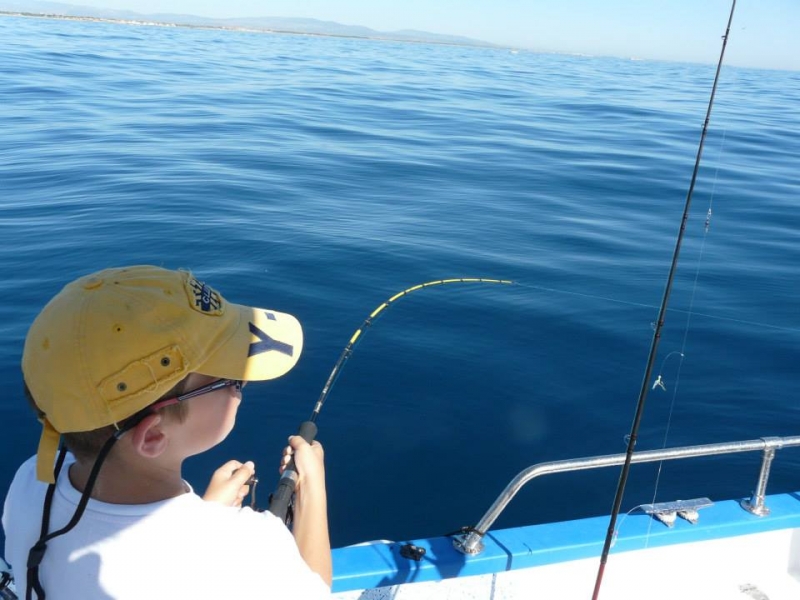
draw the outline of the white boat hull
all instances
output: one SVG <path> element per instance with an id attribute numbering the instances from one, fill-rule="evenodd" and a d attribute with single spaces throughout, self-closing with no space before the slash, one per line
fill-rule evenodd
<path id="1" fill-rule="evenodd" d="M 641 511 L 618 519 L 618 533 L 605 569 L 600 598 L 619 600 L 699 599 L 720 600 L 800 600 L 800 493 L 769 496 L 765 500 L 771 514 L 760 518 L 744 510 L 736 501 L 722 501 L 700 511 L 700 522 L 693 524 L 679 518 L 671 529 Z M 412 541 L 426 551 L 420 562 L 400 556 L 401 543 L 383 542 L 334 550 L 334 590 L 337 600 L 420 599 L 516 599 L 542 597 L 590 599 L 593 591 L 609 517 L 594 518 L 493 531 L 484 537 L 485 551 L 475 556 L 466 556 L 455 550 L 449 537 Z"/>

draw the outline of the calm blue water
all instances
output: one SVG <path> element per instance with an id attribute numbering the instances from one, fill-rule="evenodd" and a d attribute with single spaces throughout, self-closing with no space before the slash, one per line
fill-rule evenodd
<path id="1" fill-rule="evenodd" d="M 35 451 L 39 430 L 20 393 L 19 359 L 27 327 L 43 304 L 70 279 L 104 267 L 141 263 L 190 268 L 231 300 L 293 312 L 305 325 L 308 347 L 296 370 L 282 380 L 248 387 L 236 431 L 222 446 L 188 463 L 187 477 L 202 490 L 211 470 L 231 457 L 256 460 L 266 495 L 285 439 L 308 416 L 339 353 L 364 318 L 387 297 L 414 284 L 447 277 L 509 278 L 518 286 L 450 285 L 417 292 L 394 305 L 366 335 L 336 384 L 318 422 L 327 454 L 332 535 L 335 546 L 373 538 L 403 539 L 444 533 L 476 522 L 514 473 L 534 462 L 624 451 L 689 181 L 713 77 L 713 66 L 544 55 L 483 49 L 0 17 L 0 250 L 5 301 L 0 305 L 0 416 L 3 426 L 0 489 L 5 490 L 19 462 Z M 724 68 L 656 369 L 668 386 L 650 394 L 640 437 L 640 449 L 800 433 L 796 399 L 800 317 L 797 299 L 800 264 L 800 73 Z M 644 502 L 708 495 L 717 499 L 747 496 L 755 483 L 757 455 L 709 461 L 635 469 L 622 509 Z M 611 506 L 618 471 L 560 475 L 534 483 L 512 503 L 498 527 L 605 513 Z M 797 490 L 800 454 L 785 449 L 774 466 L 769 491 Z M 709 207 L 714 211 L 707 235 L 703 229 Z"/>

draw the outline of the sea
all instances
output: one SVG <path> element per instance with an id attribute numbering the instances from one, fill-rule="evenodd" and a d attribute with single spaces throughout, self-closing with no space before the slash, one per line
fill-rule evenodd
<path id="1" fill-rule="evenodd" d="M 279 457 L 287 439 L 309 415 L 341 351 L 371 312 L 392 296 L 421 283 L 454 278 L 504 279 L 515 283 L 449 283 L 417 289 L 391 303 L 361 336 L 318 415 L 319 438 L 325 449 L 332 544 L 340 546 L 376 539 L 406 540 L 446 534 L 476 523 L 518 471 L 540 462 L 625 452 L 638 398 L 646 399 L 636 450 L 800 434 L 798 399 L 800 347 L 800 72 L 745 69 L 723 64 L 651 376 L 644 378 L 698 151 L 718 56 L 696 64 L 538 53 L 495 48 L 5 16 L 0 17 L 0 252 L 4 301 L 0 305 L 0 492 L 6 490 L 18 465 L 36 450 L 40 428 L 23 398 L 20 359 L 27 328 L 46 302 L 72 279 L 106 267 L 141 264 L 189 269 L 231 301 L 293 313 L 305 327 L 305 350 L 296 368 L 282 379 L 247 386 L 235 430 L 221 445 L 186 462 L 185 478 L 202 492 L 213 470 L 231 458 L 255 461 L 260 481 L 256 501 L 263 507 L 277 482 Z M 713 500 L 748 497 L 755 486 L 761 458 L 757 453 L 632 467 L 621 510 L 628 513 L 641 503 L 707 496 Z M 494 526 L 505 527 L 609 514 L 619 476 L 618 467 L 538 478 L 520 492 Z M 800 451 L 784 448 L 773 463 L 768 493 L 799 490 Z"/>

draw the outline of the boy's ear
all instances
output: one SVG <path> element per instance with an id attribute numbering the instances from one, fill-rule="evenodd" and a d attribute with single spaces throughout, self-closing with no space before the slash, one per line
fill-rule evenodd
<path id="1" fill-rule="evenodd" d="M 146 458 L 155 458 L 162 454 L 167 447 L 168 443 L 167 437 L 161 426 L 162 416 L 158 413 L 146 416 L 140 423 L 135 426 L 131 432 L 131 442 L 137 453 Z"/>

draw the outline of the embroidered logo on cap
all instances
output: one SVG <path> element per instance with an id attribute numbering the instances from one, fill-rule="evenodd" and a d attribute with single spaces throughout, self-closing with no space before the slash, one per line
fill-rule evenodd
<path id="1" fill-rule="evenodd" d="M 219 293 L 214 289 L 193 277 L 190 277 L 187 282 L 187 291 L 189 292 L 190 302 L 193 308 L 201 313 L 213 315 L 221 315 L 223 311 L 223 302 Z"/>

